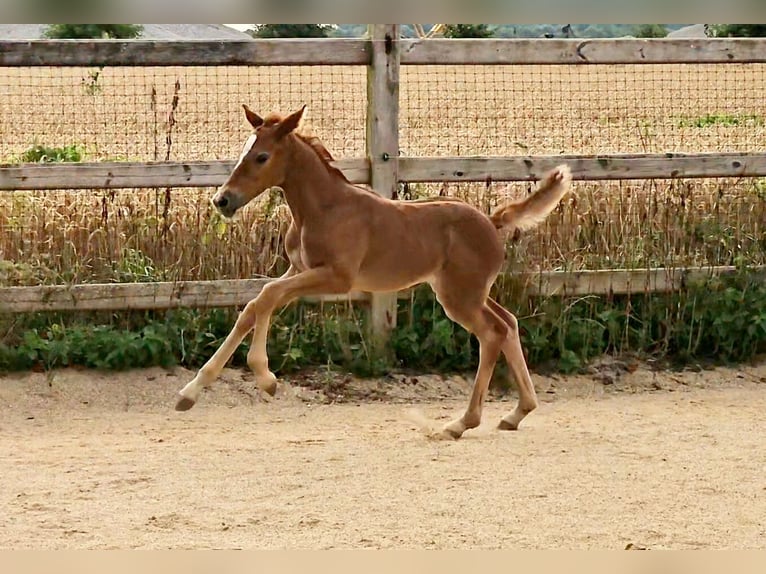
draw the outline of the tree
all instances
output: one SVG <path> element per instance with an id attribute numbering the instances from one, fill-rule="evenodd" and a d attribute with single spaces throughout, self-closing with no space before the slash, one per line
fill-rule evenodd
<path id="1" fill-rule="evenodd" d="M 705 28 L 706 35 L 710 37 L 766 37 L 766 24 L 717 24 L 707 25 L 706 23 Z"/>
<path id="2" fill-rule="evenodd" d="M 488 28 L 486 24 L 478 24 L 474 25 L 470 24 L 447 24 L 444 28 L 444 37 L 449 38 L 488 38 L 494 36 L 494 32 Z"/>
<path id="3" fill-rule="evenodd" d="M 334 28 L 328 32 L 328 36 L 347 38 L 345 37 L 356 38 L 361 38 L 365 37 L 368 28 L 368 24 L 343 24 L 337 25 Z"/>
<path id="4" fill-rule="evenodd" d="M 95 38 L 120 39 L 126 39 L 135 38 L 139 36 L 143 30 L 143 26 L 134 24 L 52 24 L 44 31 L 44 37 L 52 39 L 91 39 Z"/>
<path id="5" fill-rule="evenodd" d="M 251 36 L 262 38 L 313 38 L 328 37 L 329 33 L 332 29 L 332 26 L 319 24 L 261 24 L 248 31 Z"/>
<path id="6" fill-rule="evenodd" d="M 663 24 L 642 24 L 635 27 L 633 31 L 633 36 L 640 38 L 662 38 L 667 36 L 668 31 Z"/>

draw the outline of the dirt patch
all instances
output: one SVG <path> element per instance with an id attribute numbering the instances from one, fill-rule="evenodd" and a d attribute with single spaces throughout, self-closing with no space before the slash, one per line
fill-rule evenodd
<path id="1" fill-rule="evenodd" d="M 288 379 L 273 400 L 256 393 L 248 373 L 230 369 L 189 413 L 173 412 L 176 391 L 193 375 L 190 371 L 153 369 L 114 374 L 72 370 L 0 377 L 0 548 L 626 548 L 759 548 L 766 534 L 766 424 L 766 365 L 684 372 L 654 371 L 646 366 L 607 361 L 576 377 L 533 376 L 542 404 L 514 433 L 495 431 L 494 426 L 513 406 L 513 396 L 495 392 L 486 405 L 484 424 L 455 442 L 427 440 L 406 415 L 413 406 L 434 422 L 445 423 L 464 409 L 471 383 L 462 377 L 400 375 L 373 381 L 344 378 L 320 371 Z"/>

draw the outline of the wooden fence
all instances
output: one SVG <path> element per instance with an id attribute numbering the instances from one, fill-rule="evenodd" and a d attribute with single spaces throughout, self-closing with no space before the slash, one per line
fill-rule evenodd
<path id="1" fill-rule="evenodd" d="M 366 39 L 299 39 L 236 41 L 51 41 L 0 41 L 0 67 L 59 66 L 225 66 L 360 65 L 368 69 L 367 143 L 366 157 L 342 159 L 335 163 L 352 182 L 369 184 L 380 194 L 391 197 L 397 182 L 454 181 L 534 181 L 550 168 L 565 161 L 572 166 L 575 180 L 737 177 L 766 176 L 766 153 L 620 154 L 493 157 L 400 157 L 398 144 L 399 66 L 443 64 L 540 65 L 658 64 L 663 63 L 766 63 L 766 39 L 509 39 L 505 40 L 399 39 L 399 25 L 372 25 Z M 240 305 L 256 295 L 267 279 L 232 281 L 23 287 L 0 288 L 0 312 L 23 312 L 45 310 L 130 309 Z M 6 165 L 0 166 L 0 190 L 30 190 L 150 187 L 210 187 L 222 184 L 234 163 L 230 161 L 172 162 L 168 161 Z M 673 290 L 689 277 L 732 272 L 729 267 L 699 270 L 625 270 L 533 274 L 529 279 L 531 294 L 571 294 Z M 382 335 L 393 326 L 395 295 L 375 295 L 371 300 L 375 332 Z M 366 294 L 351 294 L 351 300 L 370 300 Z"/>

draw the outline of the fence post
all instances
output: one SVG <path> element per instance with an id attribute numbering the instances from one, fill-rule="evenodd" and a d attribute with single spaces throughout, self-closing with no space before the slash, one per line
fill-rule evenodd
<path id="1" fill-rule="evenodd" d="M 370 61 L 368 65 L 367 80 L 366 154 L 370 164 L 370 183 L 375 192 L 387 198 L 393 197 L 398 180 L 398 167 L 399 145 L 398 139 L 399 99 L 400 45 L 399 39 L 400 24 L 372 24 L 367 27 L 370 41 Z M 371 300 L 371 328 L 373 339 L 379 350 L 385 345 L 392 329 L 396 326 L 397 293 L 373 293 Z"/>

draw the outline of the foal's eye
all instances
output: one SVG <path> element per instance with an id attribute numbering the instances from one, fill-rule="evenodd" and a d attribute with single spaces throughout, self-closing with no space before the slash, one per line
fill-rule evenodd
<path id="1" fill-rule="evenodd" d="M 269 154 L 266 152 L 261 152 L 256 155 L 256 162 L 261 164 L 266 162 L 269 158 Z"/>

